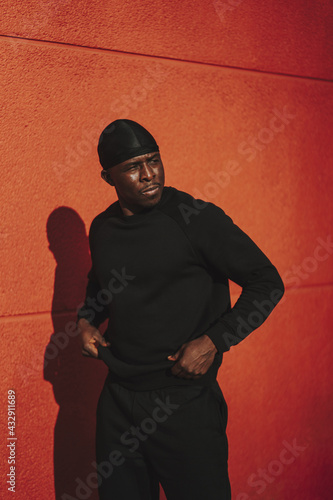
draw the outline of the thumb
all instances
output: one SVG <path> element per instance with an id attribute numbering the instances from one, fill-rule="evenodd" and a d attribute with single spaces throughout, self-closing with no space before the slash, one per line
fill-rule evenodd
<path id="1" fill-rule="evenodd" d="M 171 355 L 168 356 L 169 361 L 170 360 L 175 361 L 179 358 L 180 352 L 181 351 L 177 351 L 175 354 Z"/>
<path id="2" fill-rule="evenodd" d="M 107 342 L 106 341 L 102 336 L 102 339 L 100 343 L 103 347 L 107 347 L 111 345 L 109 344 L 111 343 Z"/>
<path id="3" fill-rule="evenodd" d="M 100 334 L 95 337 L 95 338 L 99 344 L 103 346 L 104 347 L 110 346 L 110 343 L 108 342 L 106 342 L 105 337 L 104 339 L 103 335 Z"/>

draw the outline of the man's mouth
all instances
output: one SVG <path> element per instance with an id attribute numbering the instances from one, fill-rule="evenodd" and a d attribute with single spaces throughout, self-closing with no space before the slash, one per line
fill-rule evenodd
<path id="1" fill-rule="evenodd" d="M 153 184 L 141 191 L 141 193 L 152 193 L 152 194 L 158 191 L 158 190 L 160 186 L 159 184 Z"/>

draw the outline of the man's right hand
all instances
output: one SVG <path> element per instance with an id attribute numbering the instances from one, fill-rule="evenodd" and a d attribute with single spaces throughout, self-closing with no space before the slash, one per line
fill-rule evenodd
<path id="1" fill-rule="evenodd" d="M 90 357 L 98 358 L 98 352 L 97 348 L 99 344 L 105 347 L 109 346 L 110 344 L 106 342 L 104 338 L 100 332 L 86 320 L 82 318 L 78 323 L 78 327 L 80 331 L 80 335 L 82 344 L 82 355 Z"/>

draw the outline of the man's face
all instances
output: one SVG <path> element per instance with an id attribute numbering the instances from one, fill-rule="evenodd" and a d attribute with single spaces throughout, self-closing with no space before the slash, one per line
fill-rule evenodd
<path id="1" fill-rule="evenodd" d="M 164 169 L 159 152 L 154 152 L 132 158 L 112 167 L 107 170 L 102 172 L 102 178 L 115 187 L 121 207 L 125 215 L 131 215 L 138 213 L 147 208 L 151 208 L 160 201 L 164 185 Z"/>

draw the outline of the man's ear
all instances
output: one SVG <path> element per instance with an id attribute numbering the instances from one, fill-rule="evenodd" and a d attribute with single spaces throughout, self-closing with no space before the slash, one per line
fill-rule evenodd
<path id="1" fill-rule="evenodd" d="M 114 181 L 113 183 L 112 178 L 109 171 L 107 170 L 102 170 L 101 172 L 101 176 L 103 180 L 112 186 L 114 186 Z"/>

